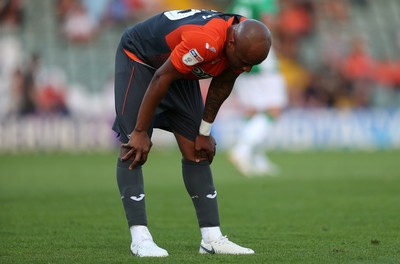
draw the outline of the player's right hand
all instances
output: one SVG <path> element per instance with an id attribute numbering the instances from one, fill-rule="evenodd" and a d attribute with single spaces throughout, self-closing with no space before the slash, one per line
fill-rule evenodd
<path id="1" fill-rule="evenodd" d="M 152 146 L 152 143 L 146 131 L 142 132 L 133 131 L 130 136 L 128 143 L 121 144 L 121 147 L 129 151 L 124 155 L 121 158 L 122 161 L 133 160 L 129 167 L 130 171 L 139 165 L 143 165 L 147 160 L 148 154 Z"/>

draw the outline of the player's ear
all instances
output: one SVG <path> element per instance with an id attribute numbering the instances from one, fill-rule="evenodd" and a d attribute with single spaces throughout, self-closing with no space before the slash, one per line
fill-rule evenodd
<path id="1" fill-rule="evenodd" d="M 232 48 L 235 44 L 235 30 L 234 26 L 230 26 L 228 30 L 227 36 L 227 40 L 226 40 L 228 47 Z"/>

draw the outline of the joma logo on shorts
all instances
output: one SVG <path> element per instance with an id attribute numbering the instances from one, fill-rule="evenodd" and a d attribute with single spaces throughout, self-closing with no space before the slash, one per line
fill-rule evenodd
<path id="1" fill-rule="evenodd" d="M 198 67 L 196 67 L 192 69 L 192 73 L 198 77 L 202 79 L 210 78 L 213 77 L 213 76 L 205 72 L 204 71 L 204 70 Z"/>

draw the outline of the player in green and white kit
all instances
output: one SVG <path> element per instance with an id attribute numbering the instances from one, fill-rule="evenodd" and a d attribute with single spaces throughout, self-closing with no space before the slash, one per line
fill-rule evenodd
<path id="1" fill-rule="evenodd" d="M 248 118 L 237 137 L 237 141 L 230 151 L 229 156 L 231 161 L 243 175 L 248 177 L 257 176 L 274 176 L 278 174 L 278 167 L 269 160 L 265 153 L 265 143 L 276 120 L 287 103 L 286 84 L 282 74 L 280 73 L 277 58 L 273 49 L 271 48 L 268 58 L 261 64 L 254 67 L 250 73 L 242 74 L 236 81 L 234 90 L 236 93 L 236 98 L 243 107 L 245 114 Z M 276 16 L 278 12 L 278 5 L 276 0 L 235 0 L 230 8 L 229 12 L 241 14 L 241 15 L 261 21 L 266 24 L 273 30 Z"/>

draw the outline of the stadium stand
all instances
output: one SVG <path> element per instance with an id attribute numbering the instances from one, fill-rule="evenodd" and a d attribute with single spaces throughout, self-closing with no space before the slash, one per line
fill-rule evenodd
<path id="1" fill-rule="evenodd" d="M 17 33 L 27 57 L 31 52 L 37 52 L 42 55 L 43 64 L 49 67 L 58 67 L 64 69 L 69 84 L 78 84 L 91 92 L 97 92 L 103 89 L 105 84 L 113 73 L 114 50 L 123 28 L 130 23 L 134 23 L 135 18 L 131 17 L 128 23 L 100 24 L 99 33 L 89 43 L 74 43 L 68 40 L 63 33 L 63 21 L 57 16 L 56 7 L 57 1 L 45 0 L 41 1 L 23 1 L 25 21 L 21 31 Z M 365 39 L 372 56 L 377 59 L 388 58 L 399 60 L 399 30 L 397 26 L 400 22 L 400 3 L 395 0 L 385 0 L 385 5 L 380 1 L 362 0 L 355 0 L 351 1 L 300 1 L 301 2 L 310 2 L 313 8 L 314 26 L 311 33 L 304 36 L 299 44 L 299 63 L 309 70 L 313 70 L 319 68 L 321 53 L 325 52 L 324 45 L 329 40 L 329 35 L 339 36 L 339 43 L 334 44 L 345 47 L 349 45 L 353 36 L 360 35 Z M 342 12 L 338 7 L 340 2 L 344 5 Z M 281 0 L 282 5 L 287 4 L 288 0 Z M 340 12 L 345 13 L 342 18 L 338 18 Z M 337 5 L 328 5 L 329 2 Z M 328 44 L 327 48 L 333 46 Z"/>

